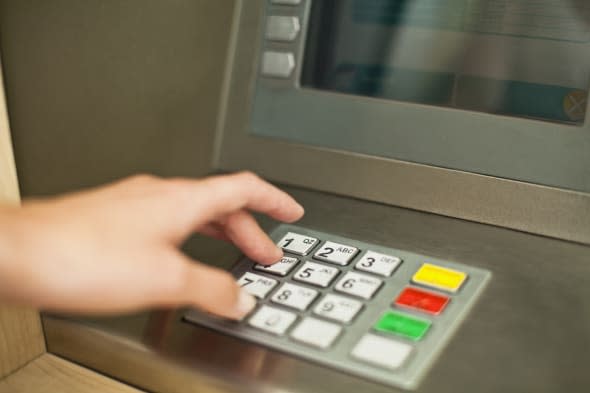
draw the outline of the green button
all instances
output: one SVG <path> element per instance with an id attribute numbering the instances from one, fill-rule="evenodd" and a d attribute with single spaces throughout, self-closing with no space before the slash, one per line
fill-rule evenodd
<path id="1" fill-rule="evenodd" d="M 386 312 L 374 327 L 378 331 L 399 335 L 410 339 L 416 341 L 420 340 L 424 336 L 431 326 L 431 322 L 426 320 L 419 319 L 403 314 L 395 312 Z"/>

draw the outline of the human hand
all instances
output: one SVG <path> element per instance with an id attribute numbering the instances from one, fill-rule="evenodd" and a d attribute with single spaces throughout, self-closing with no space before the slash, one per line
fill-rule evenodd
<path id="1" fill-rule="evenodd" d="M 252 259 L 268 265 L 280 259 L 283 253 L 259 227 L 249 211 L 264 213 L 280 221 L 294 222 L 303 216 L 303 208 L 288 195 L 252 174 L 246 173 L 211 177 L 200 180 L 176 179 L 165 180 L 149 176 L 138 176 L 99 188 L 48 200 L 25 202 L 22 207 L 0 207 L 0 299 L 52 310 L 75 312 L 110 313 L 131 311 L 146 307 L 187 305 L 230 318 L 240 318 L 253 308 L 256 300 L 239 288 L 230 274 L 192 260 L 179 250 L 179 246 L 195 232 L 231 241 Z"/>

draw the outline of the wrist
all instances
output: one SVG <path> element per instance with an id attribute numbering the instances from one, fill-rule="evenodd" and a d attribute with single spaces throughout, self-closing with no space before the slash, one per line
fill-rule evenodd
<path id="1" fill-rule="evenodd" d="M 18 207 L 4 205 L 0 205 L 0 283 L 10 275 L 11 266 L 14 266 L 17 255 L 16 257 L 15 233 L 17 232 L 16 225 L 16 214 Z"/>

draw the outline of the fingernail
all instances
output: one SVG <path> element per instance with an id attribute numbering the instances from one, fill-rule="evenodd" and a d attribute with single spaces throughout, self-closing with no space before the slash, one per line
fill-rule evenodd
<path id="1" fill-rule="evenodd" d="M 304 208 L 301 204 L 297 203 L 298 207 L 299 207 L 301 212 L 300 213 L 302 216 L 305 212 L 305 209 Z"/>
<path id="2" fill-rule="evenodd" d="M 244 289 L 240 289 L 236 306 L 236 314 L 239 319 L 243 319 L 246 315 L 250 313 L 256 305 L 256 299 L 246 291 Z"/>
<path id="3" fill-rule="evenodd" d="M 278 247 L 275 247 L 275 262 L 281 260 L 279 259 L 283 258 L 284 254 L 282 249 Z"/>

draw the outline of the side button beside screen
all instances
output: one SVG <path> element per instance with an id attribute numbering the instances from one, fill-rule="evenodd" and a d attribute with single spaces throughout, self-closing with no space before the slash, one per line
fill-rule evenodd
<path id="1" fill-rule="evenodd" d="M 287 52 L 266 51 L 263 55 L 261 72 L 263 76 L 288 79 L 292 74 L 295 68 L 295 58 L 293 53 Z"/>

